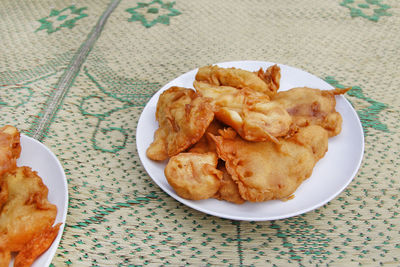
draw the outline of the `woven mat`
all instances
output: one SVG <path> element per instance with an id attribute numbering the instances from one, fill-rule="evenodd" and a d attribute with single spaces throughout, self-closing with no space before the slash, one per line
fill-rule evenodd
<path id="1" fill-rule="evenodd" d="M 322 1 L 300 0 L 278 1 L 243 0 L 212 1 L 178 0 L 170 2 L 160 0 L 126 1 L 47 1 L 3 0 L 0 11 L 0 118 L 3 124 L 12 124 L 49 147 L 61 161 L 68 179 L 70 203 L 64 234 L 52 264 L 56 266 L 205 265 L 259 266 L 316 265 L 349 266 L 400 265 L 399 166 L 399 103 L 398 93 L 400 81 L 400 2 L 395 0 L 340 0 Z M 350 185 L 336 198 L 319 209 L 289 219 L 261 222 L 233 221 L 207 215 L 182 205 L 162 191 L 145 172 L 137 155 L 135 137 L 137 121 L 146 102 L 164 84 L 187 71 L 203 65 L 232 60 L 258 60 L 282 63 L 305 70 L 337 86 L 352 86 L 353 90 L 346 95 L 359 114 L 365 133 L 365 153 L 360 170 Z"/>

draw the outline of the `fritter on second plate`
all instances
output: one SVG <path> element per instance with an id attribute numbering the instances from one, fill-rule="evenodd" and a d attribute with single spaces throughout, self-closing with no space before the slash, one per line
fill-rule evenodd
<path id="1" fill-rule="evenodd" d="M 58 208 L 47 200 L 48 190 L 38 175 L 28 167 L 18 167 L 15 169 L 5 174 L 2 178 L 7 186 L 8 190 L 8 198 L 0 212 L 0 253 L 5 254 L 8 252 L 19 252 L 27 249 L 26 245 L 35 237 L 36 243 L 34 252 L 31 249 L 24 253 L 31 257 L 36 255 L 33 260 L 49 247 L 57 234 L 49 236 L 45 234 L 52 226 L 56 218 Z"/>
<path id="2" fill-rule="evenodd" d="M 16 162 L 20 155 L 21 150 L 20 139 L 20 135 L 19 131 L 15 127 L 8 125 L 0 128 L 0 177 L 8 171 L 16 168 Z"/>

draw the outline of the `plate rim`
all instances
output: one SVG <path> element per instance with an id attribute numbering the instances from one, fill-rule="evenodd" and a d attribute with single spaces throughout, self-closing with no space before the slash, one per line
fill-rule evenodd
<path id="1" fill-rule="evenodd" d="M 365 138 L 362 124 L 357 112 L 354 108 L 349 100 L 343 95 L 335 96 L 342 99 L 358 122 L 357 123 L 356 128 L 359 130 L 357 135 L 360 139 L 360 145 L 361 145 L 356 164 L 353 165 L 354 167 L 349 179 L 346 180 L 336 192 L 330 195 L 326 199 L 306 208 L 295 211 L 282 216 L 268 216 L 268 218 L 262 218 L 258 217 L 254 218 L 250 218 L 242 216 L 230 215 L 221 214 L 217 212 L 208 210 L 200 206 L 196 205 L 196 201 L 184 199 L 176 194 L 171 194 L 163 188 L 161 181 L 152 177 L 146 167 L 147 163 L 142 159 L 146 156 L 144 151 L 139 148 L 138 137 L 140 134 L 141 125 L 145 123 L 143 114 L 150 102 L 164 91 L 175 84 L 177 79 L 181 78 L 182 76 L 192 74 L 190 73 L 195 72 L 200 68 L 196 68 L 181 74 L 168 82 L 155 92 L 145 105 L 138 120 L 136 130 L 136 146 L 141 164 L 148 175 L 157 185 L 165 193 L 179 202 L 191 208 L 210 215 L 226 219 L 242 221 L 267 221 L 285 219 L 307 213 L 327 204 L 338 196 L 346 189 L 356 176 L 361 166 L 364 157 L 365 147 Z M 330 89 L 334 89 L 334 87 L 319 77 L 313 74 L 299 68 L 284 64 L 266 61 L 254 60 L 240 60 L 238 61 L 230 61 L 214 63 L 209 65 L 228 65 L 247 64 L 264 65 L 267 67 L 277 64 L 278 66 L 288 68 L 307 75 L 310 75 L 326 84 Z M 194 88 L 192 86 L 187 88 Z"/>

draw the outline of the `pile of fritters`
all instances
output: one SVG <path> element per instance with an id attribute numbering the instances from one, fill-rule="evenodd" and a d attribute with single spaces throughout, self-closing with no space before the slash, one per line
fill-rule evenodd
<path id="1" fill-rule="evenodd" d="M 14 267 L 29 266 L 33 263 L 35 259 L 48 249 L 57 235 L 59 230 L 60 224 L 53 226 L 57 213 L 57 207 L 49 202 L 47 198 L 48 193 L 48 189 L 36 172 L 32 171 L 30 167 L 17 167 L 16 162 L 20 155 L 21 150 L 20 139 L 20 134 L 15 127 L 8 125 L 0 128 L 0 266 L 8 266 L 11 259 L 11 253 L 17 252 L 14 263 Z"/>
<path id="2" fill-rule="evenodd" d="M 169 183 L 180 197 L 195 200 L 214 198 L 240 204 L 246 201 L 257 202 L 275 199 L 289 199 L 304 180 L 311 176 L 314 166 L 325 154 L 328 148 L 328 138 L 338 135 L 341 130 L 342 118 L 335 108 L 336 104 L 335 95 L 344 94 L 349 89 L 322 90 L 304 87 L 278 92 L 281 74 L 279 66 L 274 65 L 266 69 L 253 72 L 235 68 L 223 68 L 216 66 L 206 66 L 198 69 L 193 85 L 195 90 L 179 87 L 171 87 L 160 95 L 157 105 L 156 116 L 159 126 L 155 133 L 153 142 L 147 150 L 147 155 L 150 159 L 160 161 L 169 159 L 165 169 L 165 175 Z"/>

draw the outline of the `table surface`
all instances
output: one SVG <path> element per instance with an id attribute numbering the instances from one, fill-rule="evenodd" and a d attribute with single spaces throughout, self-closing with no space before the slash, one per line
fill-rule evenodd
<path id="1" fill-rule="evenodd" d="M 21 132 L 40 141 L 50 148 L 59 159 L 66 172 L 70 200 L 64 234 L 51 265 L 57 266 L 204 265 L 260 266 L 313 265 L 352 266 L 357 265 L 400 265 L 399 166 L 399 138 L 400 30 L 400 2 L 395 0 L 347 0 L 317 1 L 305 0 L 271 1 L 248 0 L 210 1 L 178 0 L 171 2 L 161 0 L 125 1 L 94 0 L 84 1 L 35 1 L 5 0 L 0 5 L 0 121 L 20 128 Z M 336 87 L 353 87 L 345 96 L 352 103 L 362 122 L 365 138 L 365 152 L 360 169 L 352 182 L 339 196 L 320 208 L 302 215 L 286 219 L 261 222 L 232 221 L 205 214 L 185 206 L 169 196 L 154 183 L 141 165 L 136 148 L 136 127 L 140 115 L 149 98 L 166 83 L 185 72 L 208 64 L 236 60 L 255 60 L 275 62 L 302 69 L 325 80 Z"/>

